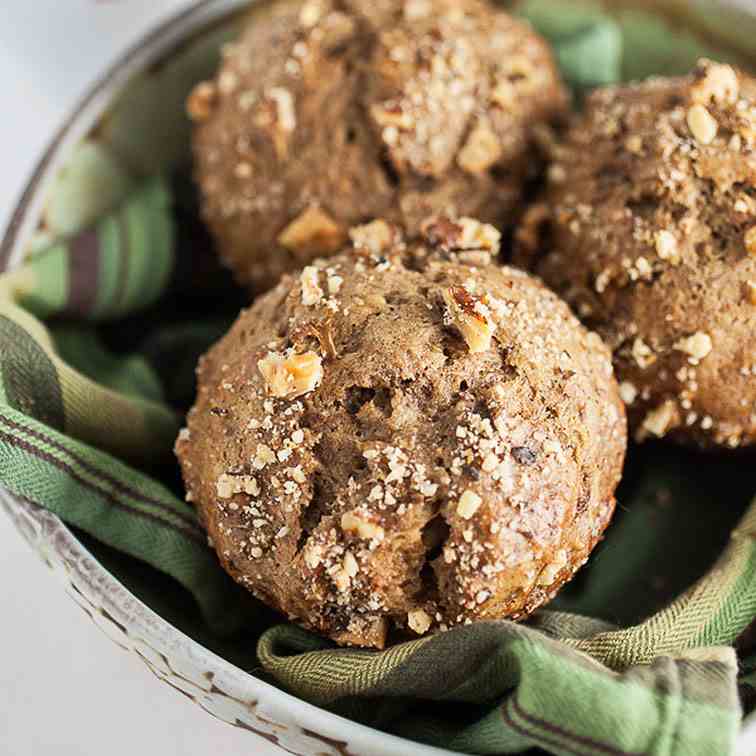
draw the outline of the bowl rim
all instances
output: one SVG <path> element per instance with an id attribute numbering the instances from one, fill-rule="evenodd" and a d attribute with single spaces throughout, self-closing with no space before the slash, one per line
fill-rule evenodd
<path id="1" fill-rule="evenodd" d="M 355 755 L 359 752 L 387 756 L 405 756 L 409 751 L 420 756 L 444 756 L 457 753 L 408 740 L 344 718 L 284 691 L 248 673 L 184 634 L 136 597 L 95 558 L 56 515 L 0 486 L 0 506 L 8 513 L 17 529 L 65 584 L 72 597 L 101 628 L 103 616 L 110 623 L 105 631 L 117 644 L 136 653 L 158 677 L 191 698 L 211 715 L 250 731 L 290 753 Z M 208 25 L 265 0 L 193 0 L 188 5 L 165 16 L 120 51 L 71 106 L 22 184 L 0 238 L 0 274 L 21 262 L 28 241 L 41 220 L 46 190 L 69 153 L 94 127 L 133 76 L 167 57 L 194 35 L 202 32 Z M 736 745 L 736 753 L 745 755 L 756 742 L 756 712 L 744 720 Z M 259 729 L 211 702 L 208 695 L 214 693 L 241 707 L 260 725 Z M 210 669 L 199 682 L 188 678 L 177 659 Z M 175 677 L 168 676 L 149 652 L 157 653 Z"/>

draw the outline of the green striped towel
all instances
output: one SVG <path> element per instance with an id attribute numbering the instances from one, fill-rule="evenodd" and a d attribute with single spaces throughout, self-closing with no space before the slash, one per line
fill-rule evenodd
<path id="1" fill-rule="evenodd" d="M 164 617 L 240 665 L 311 702 L 370 725 L 426 743 L 474 754 L 516 753 L 535 747 L 554 754 L 661 754 L 678 756 L 731 753 L 743 715 L 756 703 L 756 512 L 753 464 L 747 458 L 703 458 L 692 452 L 651 446 L 633 451 L 620 494 L 620 513 L 589 565 L 551 606 L 523 625 L 506 621 L 478 623 L 376 652 L 339 648 L 278 618 L 247 597 L 220 569 L 194 513 L 183 500 L 170 450 L 191 392 L 191 369 L 197 355 L 228 325 L 216 300 L 188 295 L 194 320 L 176 318 L 175 288 L 182 277 L 179 263 L 194 253 L 181 242 L 168 182 L 156 178 L 95 226 L 34 255 L 24 266 L 0 276 L 0 484 L 18 497 L 54 512 L 69 524 L 109 569 Z M 555 42 L 561 63 L 576 91 L 618 77 L 625 66 L 622 51 L 632 38 L 627 28 L 591 8 L 571 6 L 576 16 L 554 15 L 554 3 L 534 0 L 524 8 L 535 24 Z M 648 43 L 636 25 L 632 34 Z"/>

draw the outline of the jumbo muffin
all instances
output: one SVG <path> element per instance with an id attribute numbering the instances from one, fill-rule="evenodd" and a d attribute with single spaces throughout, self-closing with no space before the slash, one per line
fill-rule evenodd
<path id="1" fill-rule="evenodd" d="M 190 501 L 194 502 L 225 569 L 263 601 L 302 624 L 341 643 L 383 648 L 390 628 L 418 634 L 480 619 L 524 617 L 551 597 L 587 558 L 611 518 L 626 442 L 624 410 L 612 372 L 610 354 L 599 338 L 582 327 L 562 301 L 526 273 L 490 264 L 498 250 L 499 232 L 475 221 L 441 218 L 425 223 L 420 240 L 406 244 L 398 230 L 381 220 L 351 230 L 352 247 L 329 260 L 318 260 L 261 297 L 199 363 L 198 397 L 176 445 Z"/>
<path id="2" fill-rule="evenodd" d="M 529 262 L 533 269 L 568 299 L 585 322 L 600 333 L 613 350 L 615 368 L 629 412 L 630 425 L 639 439 L 665 436 L 706 446 L 738 447 L 756 442 L 756 80 L 725 65 L 702 61 L 692 75 L 606 89 L 594 93 L 564 141 L 556 146 L 546 207 L 537 208 L 529 214 L 534 225 L 548 215 L 548 235 L 542 248 L 545 256 L 534 255 Z M 527 224 L 520 236 L 532 244 L 537 236 Z"/>
<path id="3" fill-rule="evenodd" d="M 547 44 L 525 24 L 478 0 L 341 0 L 278 1 L 255 11 L 239 42 L 228 47 L 216 80 L 198 85 L 188 100 L 188 111 L 196 123 L 194 143 L 196 174 L 203 199 L 202 214 L 216 237 L 220 253 L 242 283 L 257 291 L 275 283 L 282 274 L 342 248 L 350 226 L 382 216 L 416 232 L 423 217 L 446 210 L 509 224 L 528 178 L 542 166 L 532 140 L 535 129 L 566 111 L 567 97 Z"/>

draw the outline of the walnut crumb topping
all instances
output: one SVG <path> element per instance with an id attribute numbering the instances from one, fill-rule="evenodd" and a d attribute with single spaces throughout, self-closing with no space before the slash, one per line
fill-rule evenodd
<path id="1" fill-rule="evenodd" d="M 246 475 L 231 475 L 224 473 L 216 480 L 216 492 L 219 498 L 224 499 L 228 499 L 235 495 L 242 492 L 252 496 L 257 496 L 260 492 L 260 488 L 258 483 L 254 476 Z"/>
<path id="2" fill-rule="evenodd" d="M 303 556 L 305 563 L 310 569 L 314 570 L 321 564 L 323 556 L 322 549 L 319 545 L 311 545 L 306 548 Z"/>
<path id="3" fill-rule="evenodd" d="M 338 591 L 343 593 L 348 591 L 350 587 L 352 579 L 359 573 L 359 565 L 355 557 L 351 552 L 347 551 L 344 556 L 341 566 L 334 571 L 331 576 L 334 583 Z"/>
<path id="4" fill-rule="evenodd" d="M 419 635 L 424 635 L 430 629 L 432 622 L 432 618 L 426 611 L 420 608 L 409 611 L 407 618 L 408 625 L 412 631 Z"/>
<path id="5" fill-rule="evenodd" d="M 310 28 L 316 25 L 320 20 L 324 13 L 323 3 L 318 0 L 311 0 L 308 2 L 304 3 L 300 11 L 299 18 L 299 23 L 305 28 Z"/>
<path id="6" fill-rule="evenodd" d="M 496 135 L 485 120 L 477 124 L 468 137 L 467 141 L 458 154 L 457 161 L 461 168 L 471 174 L 480 174 L 485 172 L 498 162 L 502 155 L 502 147 Z"/>
<path id="7" fill-rule="evenodd" d="M 667 230 L 658 230 L 654 237 L 654 241 L 657 254 L 661 260 L 668 261 L 674 265 L 679 264 L 680 258 L 677 239 L 673 233 Z"/>
<path id="8" fill-rule="evenodd" d="M 258 361 L 258 368 L 265 381 L 267 392 L 274 397 L 292 399 L 310 392 L 320 384 L 323 374 L 321 357 L 314 352 L 309 351 L 302 354 L 282 354 L 271 352 L 264 358 Z"/>
<path id="9" fill-rule="evenodd" d="M 485 352 L 490 349 L 495 327 L 490 317 L 489 311 L 483 302 L 476 298 L 462 286 L 453 286 L 443 291 L 443 300 L 446 306 L 450 321 L 461 333 L 471 353 Z"/>
<path id="10" fill-rule="evenodd" d="M 674 345 L 676 349 L 689 355 L 692 359 L 697 361 L 706 357 L 712 351 L 712 341 L 709 335 L 703 332 L 698 332 L 688 337 L 681 339 Z"/>
<path id="11" fill-rule="evenodd" d="M 341 518 L 341 526 L 343 531 L 349 533 L 354 533 L 360 538 L 368 540 L 378 539 L 382 539 L 384 535 L 383 528 L 373 523 L 359 517 L 353 512 L 345 512 Z"/>
<path id="12" fill-rule="evenodd" d="M 756 224 L 747 230 L 744 236 L 744 244 L 747 252 L 751 257 L 756 257 Z"/>
<path id="13" fill-rule="evenodd" d="M 464 519 L 469 519 L 473 517 L 479 508 L 482 502 L 481 497 L 474 492 L 468 489 L 462 495 L 459 500 L 457 508 L 457 513 Z"/>
<path id="14" fill-rule="evenodd" d="M 676 424 L 677 414 L 674 400 L 667 400 L 660 405 L 647 413 L 642 424 L 642 430 L 659 438 L 663 437 Z"/>
<path id="15" fill-rule="evenodd" d="M 638 390 L 635 385 L 628 381 L 622 381 L 619 386 L 619 391 L 622 401 L 627 405 L 632 405 L 635 401 L 638 395 Z"/>
<path id="16" fill-rule="evenodd" d="M 746 287 L 747 289 L 747 297 L 750 304 L 756 305 L 756 281 L 747 281 Z"/>
<path id="17" fill-rule="evenodd" d="M 702 144 L 707 145 L 711 143 L 715 138 L 719 128 L 718 123 L 705 106 L 700 104 L 695 104 L 689 108 L 687 115 L 687 123 L 690 130 L 696 140 Z"/>
<path id="18" fill-rule="evenodd" d="M 644 341 L 641 337 L 637 337 L 633 343 L 632 350 L 632 354 L 638 366 L 642 369 L 649 367 L 656 362 L 656 356 L 653 351 Z"/>
<path id="19" fill-rule="evenodd" d="M 306 306 L 310 306 L 317 305 L 322 299 L 324 293 L 318 282 L 319 272 L 317 268 L 313 266 L 306 266 L 303 270 L 300 276 L 300 282 L 302 290 L 301 301 Z"/>
<path id="20" fill-rule="evenodd" d="M 326 254 L 337 251 L 345 240 L 346 236 L 343 227 L 317 205 L 310 205 L 296 218 L 287 225 L 278 237 L 278 242 L 284 247 L 296 253 L 306 255 L 313 251 L 321 251 Z"/>
<path id="21" fill-rule="evenodd" d="M 380 219 L 352 228 L 348 234 L 355 248 L 367 249 L 372 255 L 379 255 L 392 246 L 395 236 L 395 230 L 385 221 Z"/>
<path id="22" fill-rule="evenodd" d="M 196 85 L 187 98 L 186 107 L 187 113 L 191 120 L 197 122 L 201 122 L 207 119 L 212 114 L 217 98 L 217 88 L 212 82 L 201 82 Z"/>
<path id="23" fill-rule="evenodd" d="M 293 132 L 296 128 L 297 122 L 293 96 L 287 89 L 280 87 L 273 87 L 267 91 L 267 97 L 273 101 L 276 111 L 276 122 L 278 127 L 286 132 Z"/>
<path id="24" fill-rule="evenodd" d="M 421 231 L 427 241 L 445 251 L 465 251 L 474 250 L 485 251 L 493 255 L 498 254 L 500 246 L 501 234 L 494 226 L 466 217 L 451 219 L 445 216 L 441 216 L 428 219 L 422 224 Z"/>
<path id="25" fill-rule="evenodd" d="M 712 101 L 716 103 L 735 104 L 739 96 L 740 88 L 738 77 L 735 71 L 731 66 L 706 60 L 701 60 L 698 65 L 696 72 L 697 81 L 691 86 L 691 97 L 694 102 L 703 105 L 707 105 Z"/>

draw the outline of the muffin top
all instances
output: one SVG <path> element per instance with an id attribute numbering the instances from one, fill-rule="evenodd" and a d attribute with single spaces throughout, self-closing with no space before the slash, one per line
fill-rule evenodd
<path id="1" fill-rule="evenodd" d="M 668 436 L 706 446 L 738 447 L 756 441 L 756 80 L 728 66 L 703 60 L 692 74 L 683 78 L 655 78 L 642 83 L 599 90 L 590 97 L 562 143 L 555 144 L 546 203 L 533 209 L 520 233 L 531 268 L 567 298 L 587 324 L 598 331 L 613 350 L 615 367 L 637 438 Z M 539 247 L 535 228 L 545 219 L 548 233 Z"/>
<path id="2" fill-rule="evenodd" d="M 446 210 L 510 224 L 525 182 L 542 166 L 534 146 L 534 131 L 566 111 L 567 98 L 548 46 L 528 25 L 479 0 L 427 0 L 366 2 L 362 0 L 279 0 L 254 11 L 239 41 L 227 47 L 217 78 L 196 86 L 186 106 L 196 125 L 194 143 L 196 174 L 203 199 L 203 215 L 217 238 L 220 253 L 242 283 L 261 290 L 276 282 L 281 273 L 341 249 L 350 226 L 382 216 L 416 233 L 423 218 Z"/>
<path id="3" fill-rule="evenodd" d="M 331 259 L 315 261 L 256 301 L 200 363 L 198 397 L 176 446 L 186 485 L 227 571 L 260 598 L 305 625 L 342 643 L 382 647 L 391 628 L 421 633 L 482 618 L 523 617 L 552 596 L 586 558 L 610 519 L 625 448 L 625 417 L 605 345 L 580 325 L 564 303 L 526 273 L 490 264 L 500 245 L 497 230 L 473 220 L 438 217 L 423 223 L 421 237 L 409 243 L 394 226 L 380 220 L 351 230 L 351 247 Z"/>

